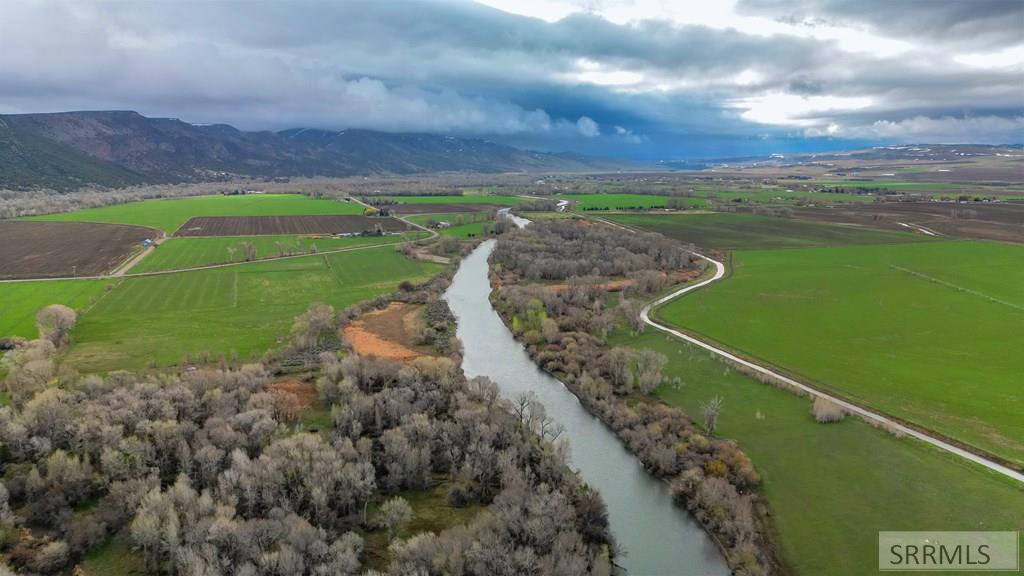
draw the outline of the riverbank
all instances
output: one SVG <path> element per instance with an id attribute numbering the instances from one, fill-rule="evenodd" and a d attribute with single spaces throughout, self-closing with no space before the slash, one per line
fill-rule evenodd
<path id="1" fill-rule="evenodd" d="M 370 525 L 365 538 L 368 567 L 392 574 L 439 572 L 449 574 L 510 573 L 508 559 L 512 557 L 516 572 L 544 574 L 615 574 L 616 548 L 601 495 L 566 465 L 560 449 L 534 424 L 544 417 L 535 406 L 526 406 L 530 421 L 514 410 L 511 402 L 499 400 L 497 386 L 487 378 L 469 378 L 460 366 L 463 352 L 455 335 L 456 320 L 442 295 L 452 282 L 451 267 L 423 285 L 404 287 L 386 297 L 348 308 L 339 317 L 338 332 L 350 352 L 339 359 L 320 355 L 323 365 L 316 389 L 326 404 L 335 406 L 330 415 L 332 434 L 358 443 L 360 437 L 379 438 L 387 464 L 386 489 L 395 490 L 413 506 L 414 518 L 399 535 L 404 539 L 396 542 L 377 525 Z M 384 349 L 403 348 L 416 353 L 391 357 L 355 353 L 365 341 L 351 341 L 354 326 Z M 400 323 L 379 322 L 379 315 L 402 311 Z M 380 512 L 382 501 L 369 506 L 369 517 Z"/>
<path id="2" fill-rule="evenodd" d="M 647 472 L 606 425 L 593 416 L 567 388 L 539 368 L 507 329 L 498 313 L 491 307 L 487 257 L 494 243 L 484 245 L 464 260 L 447 294 L 449 303 L 459 322 L 458 335 L 464 346 L 463 367 L 467 376 L 486 375 L 496 381 L 506 398 L 532 392 L 545 407 L 549 415 L 565 428 L 562 438 L 568 439 L 570 465 L 579 469 L 583 478 L 603 495 L 608 505 L 610 525 L 618 543 L 626 551 L 621 563 L 633 574 L 730 574 L 714 542 L 686 512 L 674 506 L 669 491 L 663 483 Z"/>
<path id="3" fill-rule="evenodd" d="M 645 294 L 659 291 L 667 280 L 664 271 L 690 267 L 689 253 L 675 245 L 636 234 L 627 238 L 609 229 L 595 229 L 592 225 L 563 223 L 532 226 L 527 230 L 502 239 L 493 259 L 494 306 L 538 367 L 557 375 L 589 411 L 614 431 L 629 451 L 638 456 L 650 474 L 671 482 L 673 492 L 709 533 L 714 535 L 736 574 L 783 573 L 783 568 L 774 556 L 768 512 L 758 497 L 759 477 L 747 457 L 733 443 L 715 438 L 712 425 L 705 431 L 700 431 L 684 413 L 648 397 L 645 393 L 660 381 L 659 354 L 635 355 L 606 346 L 602 335 L 619 323 L 622 314 L 614 307 L 620 296 L 607 291 L 607 276 L 625 272 L 641 281 L 631 291 Z M 549 290 L 549 283 L 563 277 L 572 279 L 567 290 Z M 572 270 L 577 268 L 597 274 L 580 280 Z M 629 273 L 620 267 L 633 265 L 635 272 Z"/>

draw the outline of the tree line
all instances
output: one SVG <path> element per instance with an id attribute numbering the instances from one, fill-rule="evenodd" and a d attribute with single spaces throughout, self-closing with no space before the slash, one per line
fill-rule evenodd
<path id="1" fill-rule="evenodd" d="M 492 261 L 499 270 L 510 272 L 532 281 L 564 280 L 592 276 L 605 276 L 618 277 L 643 271 L 660 271 L 686 269 L 691 263 L 691 254 L 677 243 L 658 234 L 648 233 L 623 234 L 608 227 L 596 225 L 589 222 L 567 222 L 552 219 L 538 221 L 521 230 L 514 230 L 504 235 L 492 254 Z"/>

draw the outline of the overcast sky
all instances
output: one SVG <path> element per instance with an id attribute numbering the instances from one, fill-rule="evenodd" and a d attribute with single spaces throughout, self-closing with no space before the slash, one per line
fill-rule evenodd
<path id="1" fill-rule="evenodd" d="M 1024 142 L 1024 0 L 811 0 L 800 2 L 781 0 L 557 0 L 258 2 L 125 2 L 28 0 L 0 4 L 0 113 L 131 108 L 147 115 L 179 117 L 194 123 L 225 122 L 247 130 L 305 127 L 423 131 L 477 136 L 535 148 L 625 155 L 640 158 L 688 158 L 833 148 L 885 142 Z"/>

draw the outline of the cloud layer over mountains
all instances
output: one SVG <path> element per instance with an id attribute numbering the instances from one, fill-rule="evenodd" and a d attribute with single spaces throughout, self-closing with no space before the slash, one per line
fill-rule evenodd
<path id="1" fill-rule="evenodd" d="M 228 122 L 246 129 L 277 129 L 298 126 L 432 132 L 482 136 L 527 146 L 646 157 L 704 156 L 768 146 L 791 148 L 837 147 L 856 142 L 1009 142 L 1024 139 L 1024 3 L 1017 1 L 937 1 L 741 0 L 736 3 L 638 0 L 487 0 L 483 3 L 411 0 L 323 2 L 170 2 L 112 3 L 95 0 L 43 1 L 5 5 L 5 33 L 0 41 L 0 113 L 90 109 L 134 109 L 148 115 L 176 116 L 194 122 Z"/>

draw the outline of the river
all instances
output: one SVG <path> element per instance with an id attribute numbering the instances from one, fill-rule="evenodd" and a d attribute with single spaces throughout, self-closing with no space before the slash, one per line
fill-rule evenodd
<path id="1" fill-rule="evenodd" d="M 607 504 L 611 528 L 617 541 L 626 554 L 618 561 L 633 576 L 714 576 L 730 574 L 725 562 L 712 540 L 686 512 L 673 504 L 667 485 L 648 474 L 635 457 L 628 452 L 610 429 L 584 409 L 577 398 L 559 381 L 538 368 L 505 326 L 489 302 L 488 258 L 497 241 L 489 239 L 463 260 L 445 296 L 458 321 L 457 334 L 464 346 L 463 369 L 468 377 L 487 376 L 497 383 L 506 398 L 513 398 L 523 392 L 533 391 L 545 407 L 547 414 L 563 426 L 570 445 L 570 465 L 579 471 L 586 482 L 599 491 Z"/>

